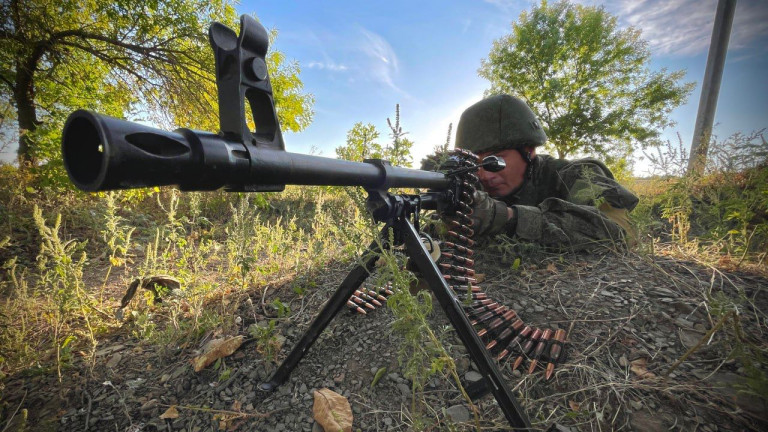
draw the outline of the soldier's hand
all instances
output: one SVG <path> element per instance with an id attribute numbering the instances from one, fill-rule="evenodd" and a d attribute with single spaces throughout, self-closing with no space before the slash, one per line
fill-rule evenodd
<path id="1" fill-rule="evenodd" d="M 510 210 L 504 202 L 493 199 L 486 192 L 476 191 L 473 196 L 473 205 L 472 203 L 473 212 L 471 216 L 473 223 L 474 237 L 490 235 L 494 235 L 502 232 L 510 216 Z"/>

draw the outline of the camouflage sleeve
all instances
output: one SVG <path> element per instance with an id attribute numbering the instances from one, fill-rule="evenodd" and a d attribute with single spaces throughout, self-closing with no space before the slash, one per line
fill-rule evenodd
<path id="1" fill-rule="evenodd" d="M 518 238 L 535 242 L 550 247 L 562 247 L 573 250 L 580 250 L 589 249 L 602 244 L 620 244 L 626 242 L 625 231 L 619 225 L 595 207 L 575 204 L 558 198 L 548 198 L 538 206 L 530 206 L 514 205 L 515 217 L 509 221 L 507 234 Z"/>
<path id="2" fill-rule="evenodd" d="M 568 201 L 580 205 L 599 206 L 604 202 L 617 209 L 625 209 L 630 212 L 638 204 L 638 198 L 628 190 L 618 183 L 608 168 L 600 161 L 593 159 L 581 159 L 567 164 L 558 170 L 559 182 L 559 195 Z"/>
<path id="3" fill-rule="evenodd" d="M 564 247 L 576 250 L 587 249 L 602 243 L 634 243 L 635 231 L 629 220 L 628 214 L 637 204 L 638 198 L 618 183 L 605 165 L 595 159 L 585 159 L 569 163 L 558 170 L 559 179 L 557 195 L 566 199 L 554 197 L 546 199 L 536 207 L 530 206 L 514 205 L 515 215 L 507 225 L 507 234 L 553 247 Z"/>

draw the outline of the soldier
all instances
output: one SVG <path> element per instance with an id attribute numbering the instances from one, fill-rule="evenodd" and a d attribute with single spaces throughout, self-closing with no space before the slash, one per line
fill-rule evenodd
<path id="1" fill-rule="evenodd" d="M 532 110 L 520 99 L 507 95 L 496 95 L 483 100 L 464 110 L 457 128 L 456 147 L 471 151 L 482 157 L 497 155 L 505 160 L 507 168 L 495 173 L 480 169 L 478 175 L 484 191 L 476 193 L 473 216 L 475 234 L 485 236 L 503 233 L 511 237 L 535 242 L 550 247 L 564 247 L 575 250 L 585 249 L 606 242 L 614 244 L 633 239 L 635 233 L 627 215 L 637 204 L 638 198 L 618 183 L 603 162 L 591 158 L 571 161 L 536 154 L 536 148 L 544 144 L 547 138 Z"/>

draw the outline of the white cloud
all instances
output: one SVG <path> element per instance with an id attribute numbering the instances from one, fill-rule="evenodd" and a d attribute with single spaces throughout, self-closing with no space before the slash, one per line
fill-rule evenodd
<path id="1" fill-rule="evenodd" d="M 345 64 L 337 63 L 331 60 L 327 60 L 325 61 L 311 61 L 306 64 L 307 67 L 311 69 L 316 69 L 334 71 L 345 71 L 349 69 Z"/>
<path id="2" fill-rule="evenodd" d="M 697 55 L 708 50 L 717 6 L 717 0 L 618 0 L 610 2 L 605 2 L 606 10 L 617 16 L 623 25 L 630 25 L 642 30 L 642 36 L 649 44 L 654 53 L 672 55 Z M 757 40 L 768 36 L 768 3 L 764 0 L 741 0 L 737 2 L 729 47 L 733 51 L 751 47 Z"/>
<path id="3" fill-rule="evenodd" d="M 706 53 L 709 47 L 718 0 L 571 0 L 577 3 L 593 6 L 602 5 L 610 13 L 618 17 L 621 26 L 631 26 L 642 30 L 642 38 L 647 41 L 653 54 L 680 56 L 690 56 Z M 768 51 L 768 0 L 738 0 L 729 43 L 729 52 L 747 49 L 764 53 Z M 532 8 L 541 2 L 530 0 L 483 0 L 506 13 L 513 12 L 515 7 Z M 512 20 L 518 19 L 515 15 Z"/>
<path id="4" fill-rule="evenodd" d="M 392 47 L 383 37 L 364 28 L 360 27 L 358 31 L 365 37 L 361 40 L 360 49 L 369 59 L 371 65 L 366 69 L 372 78 L 385 84 L 389 87 L 401 93 L 405 94 L 395 83 L 395 78 L 399 71 L 399 63 L 398 58 Z"/>

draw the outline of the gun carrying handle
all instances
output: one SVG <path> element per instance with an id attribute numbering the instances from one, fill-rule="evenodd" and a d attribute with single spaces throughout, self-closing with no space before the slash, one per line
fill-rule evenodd
<path id="1" fill-rule="evenodd" d="M 220 128 L 225 139 L 259 147 L 281 150 L 285 148 L 275 107 L 273 94 L 266 63 L 266 56 L 269 42 L 268 33 L 264 27 L 253 18 L 247 15 L 242 15 L 240 21 L 240 33 L 239 38 L 231 29 L 220 23 L 213 23 L 209 29 L 209 41 L 214 51 L 218 93 Z M 245 105 L 247 99 L 256 128 L 254 133 L 248 128 Z"/>

